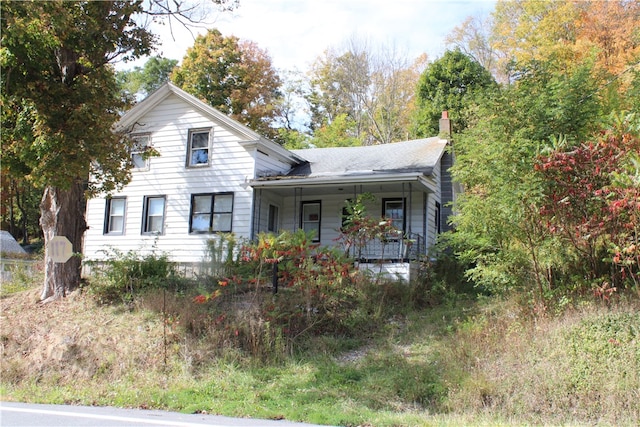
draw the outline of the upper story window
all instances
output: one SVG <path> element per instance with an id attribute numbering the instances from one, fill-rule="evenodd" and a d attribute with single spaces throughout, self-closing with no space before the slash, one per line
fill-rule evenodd
<path id="1" fill-rule="evenodd" d="M 142 234 L 163 234 L 164 228 L 165 206 L 165 196 L 144 196 L 144 205 L 142 229 Z"/>
<path id="2" fill-rule="evenodd" d="M 134 169 L 139 170 L 149 170 L 149 158 L 144 155 L 150 145 L 150 134 L 142 134 L 140 135 L 132 135 L 133 144 L 131 150 L 131 162 Z"/>
<path id="3" fill-rule="evenodd" d="M 313 242 L 320 242 L 321 220 L 321 205 L 320 201 L 313 201 L 311 202 L 302 202 L 301 209 L 301 219 L 302 229 L 307 233 L 312 232 L 314 233 Z"/>
<path id="4" fill-rule="evenodd" d="M 106 198 L 105 219 L 103 234 L 124 234 L 125 216 L 126 198 L 122 197 Z"/>
<path id="5" fill-rule="evenodd" d="M 188 138 L 187 166 L 190 167 L 206 166 L 210 164 L 211 145 L 210 140 L 211 129 L 198 129 L 194 130 L 190 130 Z"/>
<path id="6" fill-rule="evenodd" d="M 216 194 L 202 194 L 192 195 L 191 202 L 191 211 L 189 233 L 201 233 L 232 232 L 233 203 L 233 193 L 218 193 Z"/>

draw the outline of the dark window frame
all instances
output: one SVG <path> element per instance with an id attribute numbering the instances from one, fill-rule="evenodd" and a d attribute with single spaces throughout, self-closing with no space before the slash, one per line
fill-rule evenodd
<path id="1" fill-rule="evenodd" d="M 210 166 L 211 162 L 212 146 L 212 128 L 195 128 L 189 130 L 188 135 L 187 142 L 186 165 L 187 168 L 197 168 L 206 167 Z M 193 144 L 193 137 L 198 134 L 207 134 L 207 144 L 206 148 L 202 147 L 197 147 L 196 150 L 206 150 L 207 160 L 206 162 L 198 163 L 192 163 L 192 157 L 194 149 Z"/>
<path id="2" fill-rule="evenodd" d="M 270 232 L 277 233 L 279 230 L 280 217 L 279 210 L 280 210 L 279 206 L 273 204 L 269 204 L 268 210 L 267 227 L 267 231 Z M 275 216 L 274 214 L 275 211 Z"/>
<path id="3" fill-rule="evenodd" d="M 126 218 L 127 198 L 124 196 L 118 196 L 116 197 L 110 197 L 106 198 L 105 207 L 105 215 L 103 225 L 103 235 L 124 235 L 126 227 Z M 111 231 L 112 219 L 115 216 L 111 214 L 114 200 L 123 202 L 122 225 L 120 231 Z"/>
<path id="4" fill-rule="evenodd" d="M 406 198 L 398 197 L 393 198 L 382 198 L 382 217 L 386 219 L 392 219 L 387 214 L 387 209 L 386 204 L 389 202 L 402 202 L 402 226 L 400 229 L 403 237 L 406 233 L 406 221 L 407 217 L 406 202 Z M 389 235 L 388 238 L 397 238 L 397 236 L 393 236 Z"/>
<path id="5" fill-rule="evenodd" d="M 206 234 L 229 233 L 233 231 L 233 222 L 235 198 L 235 192 L 218 192 L 216 193 L 199 193 L 191 195 L 189 219 L 189 234 Z M 210 208 L 208 212 L 209 218 L 209 225 L 207 230 L 193 230 L 193 224 L 194 214 L 204 214 L 204 212 L 197 212 L 194 210 L 195 204 L 195 199 L 198 197 L 210 197 Z M 213 223 L 215 214 L 224 215 L 230 215 L 229 230 L 213 230 Z M 228 211 L 215 211 L 215 201 L 216 197 L 220 197 L 222 196 L 231 196 L 231 209 Z"/>
<path id="6" fill-rule="evenodd" d="M 164 235 L 164 227 L 166 216 L 166 205 L 167 207 L 166 199 L 166 195 L 153 195 L 149 196 L 144 196 L 143 201 L 143 210 L 141 228 L 141 235 Z M 162 217 L 160 231 L 149 230 L 151 223 L 149 213 L 149 208 L 150 200 L 161 199 L 163 200 L 162 213 Z"/>
<path id="7" fill-rule="evenodd" d="M 316 243 L 321 241 L 321 235 L 322 213 L 322 205 L 321 200 L 312 200 L 308 201 L 301 201 L 300 210 L 300 223 L 301 229 L 305 230 L 305 223 L 317 223 L 317 231 L 316 235 L 312 240 L 312 242 Z M 318 205 L 318 216 L 317 220 L 309 220 L 305 221 L 304 214 L 305 216 L 305 206 Z"/>

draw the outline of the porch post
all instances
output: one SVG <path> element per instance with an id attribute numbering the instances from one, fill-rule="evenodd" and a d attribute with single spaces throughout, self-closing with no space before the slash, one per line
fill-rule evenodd
<path id="1" fill-rule="evenodd" d="M 409 189 L 408 206 L 409 204 L 408 213 L 409 213 L 408 220 L 407 229 L 408 227 L 408 234 L 411 235 L 412 231 L 412 214 L 411 216 L 412 210 L 412 183 L 409 183 Z"/>
<path id="2" fill-rule="evenodd" d="M 423 192 L 423 225 L 422 223 L 423 228 L 424 244 L 425 251 L 426 253 L 427 241 L 428 237 L 429 239 L 428 230 L 428 214 L 429 196 L 427 192 L 425 192 L 427 191 Z"/>
<path id="3" fill-rule="evenodd" d="M 262 200 L 263 190 L 261 187 L 260 189 L 257 196 L 257 212 L 256 225 L 255 230 L 257 230 L 256 234 L 260 232 L 261 216 Z"/>
<path id="4" fill-rule="evenodd" d="M 299 207 L 298 196 L 298 187 L 294 187 L 294 215 L 293 228 L 292 232 L 296 232 L 298 228 L 298 224 L 299 218 L 298 219 L 299 214 L 298 207 Z"/>
<path id="5" fill-rule="evenodd" d="M 256 224 L 257 218 L 256 218 L 259 214 L 258 202 L 257 201 L 258 197 L 257 196 L 257 192 L 254 187 L 252 190 L 252 205 L 251 214 L 250 231 L 249 236 L 251 241 L 255 240 L 256 230 Z"/>

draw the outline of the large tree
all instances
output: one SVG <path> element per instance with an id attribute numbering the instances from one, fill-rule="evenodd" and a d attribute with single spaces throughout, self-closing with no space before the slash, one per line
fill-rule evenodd
<path id="1" fill-rule="evenodd" d="M 267 52 L 261 49 L 253 42 L 239 39 L 234 36 L 225 37 L 215 28 L 197 38 L 193 46 L 188 49 L 181 65 L 171 74 L 171 80 L 179 87 L 203 100 L 224 113 L 268 137 L 273 137 L 277 134 L 272 124 L 279 113 L 277 109 L 281 82 L 276 70 L 272 67 L 271 60 Z"/>
<path id="2" fill-rule="evenodd" d="M 484 67 L 462 52 L 457 49 L 452 51 L 446 51 L 443 56 L 430 64 L 420 78 L 417 91 L 419 109 L 417 119 L 418 123 L 419 135 L 426 136 L 433 136 L 439 132 L 439 120 L 443 111 L 448 110 L 453 121 L 453 132 L 460 132 L 466 127 L 469 114 L 467 110 L 473 103 L 476 96 L 496 86 L 495 81 L 492 76 Z"/>
<path id="3" fill-rule="evenodd" d="M 412 64 L 394 48 L 372 48 L 363 40 L 351 38 L 344 48 L 333 47 L 329 49 L 315 61 L 310 71 L 311 92 L 306 96 L 310 106 L 311 118 L 310 127 L 313 132 L 330 128 L 342 128 L 347 132 L 340 144 L 357 139 L 365 145 L 380 144 L 406 139 L 412 134 L 411 121 L 415 96 L 415 86 L 426 63 L 426 55 L 419 56 Z M 340 126 L 333 126 L 333 120 L 341 120 Z M 344 126 L 345 119 L 349 126 Z"/>
<path id="4" fill-rule="evenodd" d="M 155 40 L 150 32 L 139 25 L 136 16 L 160 16 L 180 12 L 181 3 L 156 0 L 147 3 L 132 1 L 28 1 L 2 2 L 2 50 L 0 55 L 2 94 L 2 164 L 13 175 L 45 188 L 41 203 L 41 222 L 46 246 L 54 236 L 65 236 L 71 241 L 75 254 L 82 253 L 83 234 L 86 229 L 85 213 L 86 197 L 100 191 L 108 191 L 128 181 L 129 141 L 112 132 L 112 126 L 125 106 L 116 82 L 111 62 L 118 59 L 131 59 L 149 54 Z M 75 256 L 65 263 L 54 263 L 47 248 L 44 285 L 41 300 L 58 299 L 80 284 L 81 256 Z"/>
<path id="5" fill-rule="evenodd" d="M 612 76 L 626 78 L 620 74 L 632 64 L 637 62 L 640 51 L 640 39 L 637 34 L 640 23 L 640 3 L 636 1 L 618 0 L 602 1 L 598 0 L 574 1 L 501 0 L 497 3 L 493 16 L 494 25 L 491 38 L 494 51 L 499 53 L 499 59 L 504 67 L 514 63 L 526 63 L 551 59 L 561 62 L 567 70 L 576 64 L 583 63 L 588 57 L 595 57 L 593 79 L 608 79 Z M 624 92 L 627 86 L 623 84 L 619 89 Z"/>

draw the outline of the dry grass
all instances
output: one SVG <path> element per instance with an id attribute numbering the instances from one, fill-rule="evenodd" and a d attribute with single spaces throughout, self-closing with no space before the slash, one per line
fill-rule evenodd
<path id="1" fill-rule="evenodd" d="M 560 315 L 531 318 L 517 306 L 503 301 L 499 304 L 493 304 L 474 317 L 459 324 L 457 332 L 443 351 L 452 363 L 447 372 L 455 374 L 447 405 L 456 412 L 463 408 L 471 413 L 517 420 L 521 423 L 556 425 L 581 423 L 618 426 L 640 424 L 640 304 L 636 301 L 609 307 L 593 304 L 584 304 L 578 309 L 569 309 Z"/>
<path id="2" fill-rule="evenodd" d="M 82 382 L 100 376 L 106 381 L 117 379 L 136 371 L 161 366 L 164 353 L 164 338 L 162 320 L 156 317 L 141 318 L 138 314 L 107 306 L 99 307 L 78 292 L 73 293 L 63 300 L 44 305 L 38 304 L 39 291 L 30 290 L 0 300 L 0 308 L 2 315 L 2 382 L 17 384 L 25 381 L 44 382 L 58 381 L 64 383 L 71 381 Z"/>
<path id="3" fill-rule="evenodd" d="M 197 305 L 187 303 L 184 297 L 159 291 L 140 297 L 129 305 L 97 305 L 90 296 L 77 291 L 61 301 L 45 305 L 37 304 L 38 290 L 28 290 L 0 299 L 2 399 L 149 407 L 264 417 L 286 414 L 287 418 L 327 424 L 408 425 L 640 425 L 640 302 L 627 302 L 608 307 L 592 303 L 554 315 L 533 316 L 515 302 L 491 300 L 467 307 L 438 307 L 395 318 L 386 326 L 387 335 L 349 353 L 359 357 L 319 356 L 318 360 L 257 364 L 245 354 L 223 343 L 234 336 L 227 331 L 215 332 L 215 325 L 207 324 Z"/>

